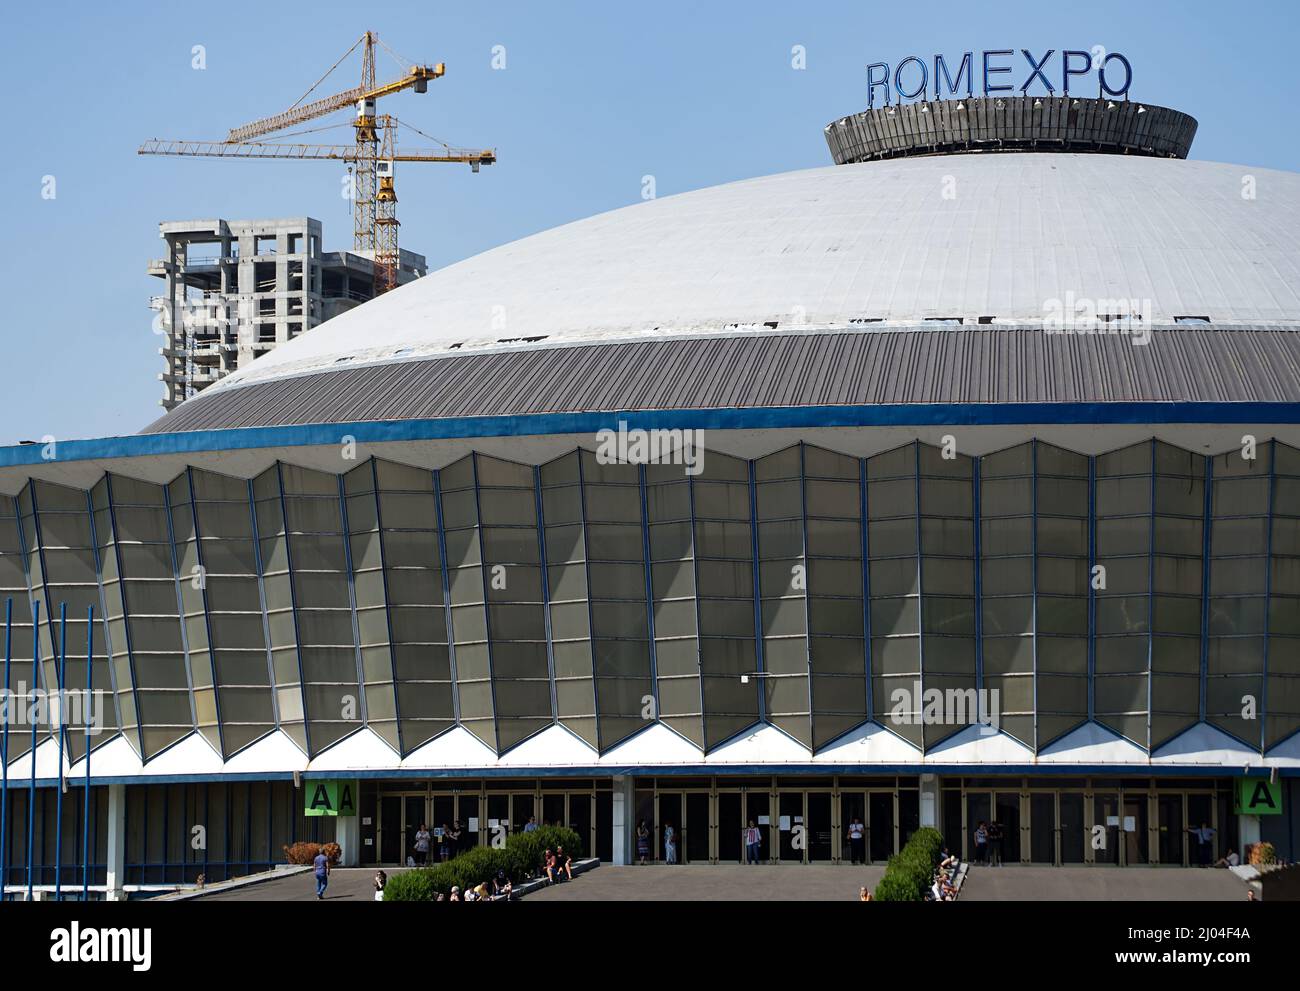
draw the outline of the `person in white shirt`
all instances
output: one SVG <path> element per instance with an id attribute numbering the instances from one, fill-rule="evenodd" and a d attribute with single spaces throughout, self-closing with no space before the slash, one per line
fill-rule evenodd
<path id="1" fill-rule="evenodd" d="M 1218 860 L 1215 865 L 1217 868 L 1226 868 L 1235 867 L 1240 865 L 1240 859 L 1238 854 L 1231 848 L 1229 848 L 1226 855 Z"/>
<path id="2" fill-rule="evenodd" d="M 849 824 L 847 831 L 847 836 L 849 840 L 851 861 L 852 864 L 866 863 L 865 846 L 865 827 L 859 818 L 854 817 Z"/>

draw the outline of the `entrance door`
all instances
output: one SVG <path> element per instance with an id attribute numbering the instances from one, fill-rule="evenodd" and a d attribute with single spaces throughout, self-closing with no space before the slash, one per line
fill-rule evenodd
<path id="1" fill-rule="evenodd" d="M 1057 842 L 1056 795 L 1052 793 L 1030 793 L 1030 861 L 1039 864 L 1058 864 Z"/>
<path id="2" fill-rule="evenodd" d="M 592 856 L 592 798 L 591 794 L 570 793 L 568 797 L 568 815 L 567 824 L 577 833 L 581 840 L 583 856 Z"/>
<path id="3" fill-rule="evenodd" d="M 834 855 L 832 811 L 832 795 L 828 792 L 809 792 L 806 797 L 807 821 L 807 853 L 809 862 L 830 862 Z"/>
<path id="4" fill-rule="evenodd" d="M 480 837 L 487 824 L 481 820 L 480 799 L 479 794 L 458 794 L 456 798 L 456 811 L 454 817 L 459 819 L 461 830 L 460 851 L 468 850 L 479 844 Z M 475 830 L 471 829 L 471 820 L 476 820 L 479 828 Z"/>
<path id="5" fill-rule="evenodd" d="M 992 816 L 992 800 L 989 792 L 966 792 L 966 850 L 965 859 L 974 862 L 988 862 L 989 852 L 986 844 L 982 851 L 975 842 L 975 835 L 982 822 L 986 828 Z"/>
<path id="6" fill-rule="evenodd" d="M 711 825 L 710 818 L 710 796 L 703 792 L 690 792 L 685 795 L 686 812 L 683 826 L 680 853 L 683 862 L 709 863 L 710 858 Z"/>
<path id="7" fill-rule="evenodd" d="M 868 817 L 867 822 L 868 854 L 873 863 L 884 863 L 895 853 L 894 796 L 892 792 L 869 792 L 867 798 Z"/>
<path id="8" fill-rule="evenodd" d="M 1120 864 L 1121 832 L 1121 813 L 1118 795 L 1111 793 L 1099 793 L 1094 795 L 1093 826 L 1090 838 L 1094 862 L 1098 864 L 1111 864 L 1116 865 Z"/>
<path id="9" fill-rule="evenodd" d="M 378 828 L 379 862 L 383 864 L 404 864 L 405 860 L 403 855 L 402 800 L 401 795 L 381 795 L 379 801 L 379 819 Z"/>
<path id="10" fill-rule="evenodd" d="M 1185 842 L 1187 838 L 1183 807 L 1184 798 L 1183 794 L 1160 794 L 1158 798 L 1158 812 L 1159 860 L 1162 865 L 1186 866 Z"/>
<path id="11" fill-rule="evenodd" d="M 718 849 L 717 853 L 718 861 L 724 863 L 744 862 L 744 842 L 743 833 L 748 824 L 743 815 L 743 796 L 738 792 L 721 792 L 718 796 Z"/>
<path id="12" fill-rule="evenodd" d="M 1213 795 L 1190 793 L 1187 796 L 1187 828 L 1198 828 L 1205 824 L 1212 828 L 1216 826 L 1214 818 L 1214 802 Z M 1214 850 L 1214 844 L 1208 854 L 1202 854 L 1200 843 L 1194 837 L 1189 835 L 1189 861 L 1195 865 L 1203 860 L 1208 863 L 1213 863 L 1218 854 Z M 1215 840 L 1219 839 L 1216 833 Z"/>
<path id="13" fill-rule="evenodd" d="M 1001 840 L 997 852 L 1000 863 L 1019 863 L 1022 858 L 1021 846 L 1020 797 L 1016 792 L 999 792 L 994 794 L 994 819 L 1001 827 Z"/>
<path id="14" fill-rule="evenodd" d="M 503 847 L 511 832 L 519 828 L 511 819 L 510 804 L 510 796 L 505 794 L 488 794 L 487 799 L 487 845 L 492 846 Z M 468 824 L 465 818 L 461 818 L 462 829 L 466 829 Z"/>
<path id="15" fill-rule="evenodd" d="M 658 815 L 655 833 L 656 842 L 655 859 L 661 862 L 666 862 L 665 831 L 671 825 L 676 841 L 676 859 L 679 864 L 682 859 L 682 834 L 684 805 L 682 793 L 658 792 Z"/>
<path id="16" fill-rule="evenodd" d="M 1124 798 L 1121 825 L 1124 841 L 1124 864 L 1129 865 L 1147 864 L 1149 860 L 1148 806 L 1148 797 L 1146 793 L 1134 794 L 1125 793 Z"/>
<path id="17" fill-rule="evenodd" d="M 1085 850 L 1088 840 L 1088 834 L 1085 822 L 1085 803 L 1084 794 L 1077 792 L 1060 792 L 1059 797 L 1060 829 L 1060 864 L 1083 864 L 1085 860 Z"/>
<path id="18" fill-rule="evenodd" d="M 778 858 L 780 862 L 803 862 L 807 831 L 804 812 L 804 792 L 781 792 L 778 797 L 778 812 L 779 820 L 777 824 L 779 837 Z"/>

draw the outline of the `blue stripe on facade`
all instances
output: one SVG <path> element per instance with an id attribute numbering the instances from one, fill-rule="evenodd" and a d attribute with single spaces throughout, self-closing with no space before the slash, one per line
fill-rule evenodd
<path id="1" fill-rule="evenodd" d="M 768 429 L 810 427 L 922 426 L 1066 424 L 1300 424 L 1300 403 L 1271 402 L 1213 403 L 1118 402 L 1114 403 L 974 403 L 849 405 L 556 413 L 269 426 L 62 441 L 59 446 L 59 462 L 262 448 L 338 444 L 345 433 L 360 443 L 582 433 L 591 433 L 625 420 L 629 429 Z M 40 445 L 28 444 L 0 448 L 0 468 L 48 464 Z"/>

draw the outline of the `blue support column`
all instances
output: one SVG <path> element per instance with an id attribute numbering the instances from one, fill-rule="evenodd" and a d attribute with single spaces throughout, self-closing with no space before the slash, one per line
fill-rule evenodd
<path id="1" fill-rule="evenodd" d="M 391 601 L 388 579 L 388 567 L 377 466 L 377 461 L 372 455 L 370 464 L 376 515 L 376 525 L 380 556 L 382 587 L 384 596 L 385 624 L 387 632 L 395 716 L 399 754 L 404 757 L 408 753 L 403 733 L 397 664 L 392 624 Z M 349 567 L 351 575 L 351 552 L 349 547 Z M 349 532 L 346 542 L 350 545 L 351 537 Z M 358 626 L 358 644 L 360 643 Z M 355 595 L 353 601 L 355 612 Z"/>
<path id="2" fill-rule="evenodd" d="M 533 467 L 535 506 L 537 525 L 544 626 L 553 724 L 559 724 L 557 690 L 549 593 L 549 577 L 545 535 L 545 518 L 540 465 Z M 575 454 L 578 470 L 580 509 L 582 519 L 584 567 L 587 589 L 588 637 L 592 667 L 593 710 L 596 723 L 597 747 L 600 748 L 600 716 L 595 668 L 596 664 L 591 602 L 589 555 L 587 544 L 587 514 L 581 449 Z"/>
<path id="3" fill-rule="evenodd" d="M 751 533 L 751 572 L 753 588 L 753 610 L 755 630 L 755 670 L 760 675 L 756 678 L 758 694 L 758 717 L 760 722 L 767 723 L 767 709 L 761 601 L 761 582 L 759 536 L 756 491 L 756 462 L 752 459 L 747 462 L 749 505 Z M 812 712 L 811 697 L 811 657 L 809 652 L 809 725 L 811 737 Z M 806 556 L 806 519 L 804 529 L 805 611 L 807 611 L 806 594 L 807 563 Z M 803 497 L 802 490 L 802 468 L 803 446 L 801 441 L 800 446 L 801 502 Z M 807 620 L 805 615 L 805 637 L 807 641 Z M 695 595 L 698 602 L 698 588 Z"/>
<path id="4" fill-rule="evenodd" d="M 89 842 L 91 817 L 91 766 L 92 722 L 88 715 L 93 709 L 94 702 L 93 685 L 93 646 L 94 608 L 92 604 L 88 607 L 87 628 L 87 677 L 85 706 L 92 708 L 84 709 L 85 754 L 82 843 L 82 902 L 88 901 L 90 877 L 90 846 Z"/>
<path id="5" fill-rule="evenodd" d="M 362 726 L 368 726 L 368 701 L 366 689 L 366 679 L 362 657 L 355 585 L 355 570 L 352 556 L 350 527 L 344 474 L 336 475 L 342 541 L 344 552 L 351 623 L 354 641 L 353 645 L 358 694 L 358 716 Z M 400 736 L 400 724 L 398 724 L 399 740 L 398 749 L 401 753 Z M 378 491 L 374 495 L 378 506 Z M 396 695 L 396 683 L 392 688 Z"/>
<path id="6" fill-rule="evenodd" d="M 1087 718 L 1090 723 L 1095 720 L 1095 679 L 1097 638 L 1096 633 L 1097 603 L 1094 572 L 1097 565 L 1096 540 L 1096 456 L 1089 455 L 1088 460 L 1088 630 L 1087 655 Z"/>
<path id="7" fill-rule="evenodd" d="M 869 562 L 869 535 L 867 458 L 859 458 L 860 507 L 860 538 L 863 608 L 863 623 L 864 675 L 866 683 L 866 709 L 868 722 L 874 722 L 874 704 L 872 676 L 872 655 Z"/>
<path id="8" fill-rule="evenodd" d="M 1271 620 L 1273 540 L 1276 480 L 1276 449 L 1278 441 L 1275 436 L 1269 443 L 1269 462 L 1266 535 L 1265 586 L 1265 616 L 1260 706 L 1257 714 L 1260 724 L 1260 748 L 1261 756 L 1268 747 L 1267 730 L 1269 665 L 1271 642 L 1270 632 Z"/>
<path id="9" fill-rule="evenodd" d="M 1198 692 L 1198 720 L 1206 722 L 1207 702 L 1210 591 L 1210 572 L 1212 549 L 1213 499 L 1213 456 L 1205 456 L 1203 505 L 1202 566 L 1201 612 Z"/>
<path id="10" fill-rule="evenodd" d="M 976 685 L 977 691 L 983 692 L 984 686 L 982 603 L 983 596 L 982 581 L 982 458 L 972 457 L 973 495 L 972 507 L 973 521 L 974 608 Z"/>
<path id="11" fill-rule="evenodd" d="M 1037 624 L 1038 616 L 1039 549 L 1038 456 L 1038 439 L 1031 439 L 1031 476 L 1030 480 L 1032 495 L 1031 540 L 1031 638 L 1033 729 L 1033 751 L 1037 755 L 1040 745 L 1039 727 L 1038 682 L 1038 654 L 1039 640 Z"/>
<path id="12" fill-rule="evenodd" d="M 1154 621 L 1156 534 L 1157 496 L 1156 492 L 1158 476 L 1157 470 L 1156 441 L 1154 436 L 1149 443 L 1150 477 L 1150 499 L 1148 565 L 1148 588 L 1147 593 L 1148 603 L 1146 713 L 1146 733 L 1143 747 L 1149 755 L 1153 749 L 1152 722 L 1154 666 Z"/>
<path id="13" fill-rule="evenodd" d="M 14 700 L 10 693 L 12 646 L 12 597 L 8 597 L 5 604 L 5 646 L 3 698 L 5 710 L 5 717 L 0 725 L 0 902 L 5 901 L 5 892 L 9 871 L 9 839 L 8 818 L 9 808 L 8 797 L 9 727 L 13 717 Z"/>
<path id="14" fill-rule="evenodd" d="M 50 710 L 58 713 L 57 737 L 58 741 L 57 768 L 55 850 L 55 900 L 61 900 L 61 865 L 64 776 L 63 766 L 66 732 L 64 728 L 66 696 L 64 690 L 66 671 L 66 602 L 60 604 L 59 642 L 56 659 L 57 685 L 56 707 Z"/>
<path id="15" fill-rule="evenodd" d="M 269 624 L 269 614 L 265 586 L 265 568 L 261 550 L 261 536 L 258 522 L 253 479 L 249 478 L 246 483 L 250 516 L 250 530 L 255 563 L 264 642 L 266 649 L 268 674 L 274 720 L 278 731 L 281 723 L 278 683 L 275 668 Z"/>
<path id="16" fill-rule="evenodd" d="M 640 504 L 645 587 L 647 614 L 647 625 L 652 697 L 654 704 L 654 722 L 660 721 L 659 698 L 659 687 L 657 671 L 657 653 L 655 637 L 653 587 L 652 556 L 648 517 L 648 502 L 645 464 L 637 465 Z"/>
<path id="17" fill-rule="evenodd" d="M 451 605 L 449 568 L 448 569 L 444 519 L 442 505 L 440 470 L 435 469 L 432 473 L 435 499 L 436 522 L 438 534 L 439 555 L 449 662 L 454 722 L 460 726 L 460 705 L 455 653 L 455 639 L 453 631 L 453 615 Z"/>
<path id="18" fill-rule="evenodd" d="M 303 721 L 303 733 L 309 760 L 316 755 L 311 743 L 311 715 L 308 704 L 307 689 L 302 662 L 301 645 L 301 633 L 299 627 L 299 609 L 296 590 L 296 574 L 294 564 L 292 543 L 284 487 L 282 463 L 277 460 L 275 466 L 278 498 L 281 510 L 281 526 L 285 543 L 286 563 L 294 632 L 294 649 L 298 670 L 298 689 L 301 701 Z"/>
<path id="19" fill-rule="evenodd" d="M 31 902 L 33 891 L 33 842 L 35 825 L 36 781 L 37 719 L 31 718 L 30 760 L 31 764 L 27 812 L 26 863 L 27 900 Z M 36 699 L 35 672 L 40 663 L 39 644 L 40 602 L 37 598 L 33 604 L 33 683 L 30 690 L 30 696 L 33 704 L 29 709 L 29 716 L 34 712 Z"/>
<path id="20" fill-rule="evenodd" d="M 924 581 L 924 565 L 922 521 L 920 440 L 912 441 L 914 452 L 914 473 L 915 527 L 914 531 L 917 573 L 918 631 L 917 649 L 918 667 L 917 683 L 920 687 L 920 697 L 914 699 L 912 716 L 920 726 L 922 754 L 926 752 L 928 741 L 925 724 L 921 718 L 925 688 L 925 676 L 924 653 L 925 646 Z"/>

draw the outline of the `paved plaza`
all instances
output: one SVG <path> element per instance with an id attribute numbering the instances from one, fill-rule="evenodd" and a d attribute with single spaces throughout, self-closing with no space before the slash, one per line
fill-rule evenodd
<path id="1" fill-rule="evenodd" d="M 806 865 L 730 865 L 600 866 L 570 881 L 536 891 L 523 900 L 529 902 L 596 901 L 855 901 L 862 886 L 874 888 L 884 873 L 884 866 Z M 1245 901 L 1247 887 L 1228 871 L 1208 869 L 1125 869 L 1017 866 L 995 868 L 973 867 L 961 894 L 961 901 Z M 315 884 L 310 872 L 202 896 L 203 901 L 315 901 Z M 373 868 L 354 868 L 334 870 L 325 901 L 373 901 Z"/>

